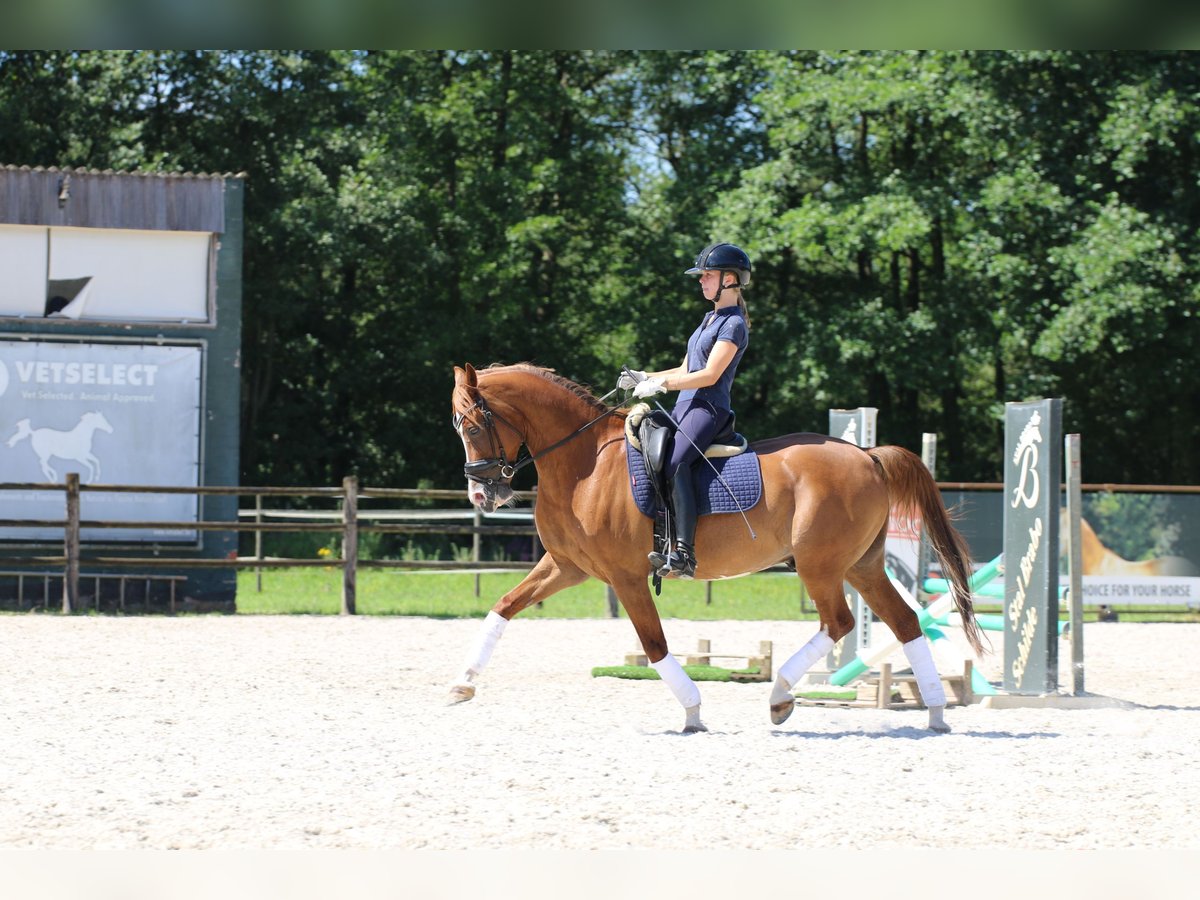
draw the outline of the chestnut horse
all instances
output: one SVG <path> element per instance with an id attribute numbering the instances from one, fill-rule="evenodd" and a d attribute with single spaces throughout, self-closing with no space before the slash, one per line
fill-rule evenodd
<path id="1" fill-rule="evenodd" d="M 607 407 L 586 390 L 547 369 L 524 365 L 454 368 L 453 423 L 465 446 L 469 499 L 487 513 L 512 499 L 511 479 L 526 463 L 536 465 L 539 490 L 534 519 L 545 553 L 526 577 L 492 607 L 447 702 L 469 701 L 507 621 L 527 607 L 591 576 L 611 586 L 627 613 L 651 663 L 685 709 L 685 733 L 702 731 L 699 690 L 671 655 L 648 583 L 653 521 L 637 510 L 630 490 L 624 434 L 625 410 Z M 761 500 L 746 512 L 750 530 L 737 513 L 702 516 L 696 533 L 697 579 L 720 579 L 762 570 L 781 562 L 793 562 L 819 614 L 819 632 L 781 667 L 768 702 L 771 721 L 780 725 L 793 711 L 795 682 L 853 628 L 854 619 L 842 591 L 848 581 L 904 645 L 934 731 L 948 731 L 943 718 L 945 695 L 916 615 L 895 589 L 884 569 L 884 548 L 890 510 L 910 519 L 918 514 L 949 582 L 971 646 L 982 653 L 971 601 L 969 556 L 964 540 L 952 526 L 935 483 L 918 456 L 900 447 L 888 446 L 866 450 L 835 438 L 814 434 L 793 434 L 753 443 L 764 479 Z"/>

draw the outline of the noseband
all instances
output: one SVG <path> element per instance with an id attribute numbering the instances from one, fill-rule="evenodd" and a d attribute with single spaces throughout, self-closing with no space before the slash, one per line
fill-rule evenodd
<path id="1" fill-rule="evenodd" d="M 460 433 L 467 414 L 476 408 L 480 410 L 492 453 L 491 457 L 466 462 L 463 473 L 470 480 L 492 487 L 510 482 L 520 469 L 533 462 L 534 458 L 528 454 L 523 435 L 508 421 L 490 409 L 480 393 L 476 402 L 463 413 L 456 413 L 453 418 L 453 427 Z M 497 433 L 495 421 L 501 422 L 521 438 L 522 443 L 518 458 L 511 463 L 507 459 L 503 444 Z"/>
<path id="2" fill-rule="evenodd" d="M 564 438 L 552 444 L 536 454 L 529 454 L 523 434 L 503 417 L 491 410 L 480 393 L 478 399 L 465 411 L 454 415 L 452 421 L 455 430 L 462 434 L 461 429 L 467 414 L 476 408 L 480 410 L 488 437 L 492 456 L 468 462 L 464 465 L 464 473 L 467 479 L 494 488 L 499 485 L 508 485 L 520 470 L 577 437 L 600 421 L 618 410 L 619 406 L 611 407 Z M 496 426 L 497 421 L 505 425 L 521 439 L 521 448 L 516 460 L 509 462 L 505 453 L 503 443 L 498 436 Z"/>

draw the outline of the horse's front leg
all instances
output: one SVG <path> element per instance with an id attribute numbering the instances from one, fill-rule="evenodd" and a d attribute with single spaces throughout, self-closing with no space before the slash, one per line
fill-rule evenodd
<path id="1" fill-rule="evenodd" d="M 698 688 L 679 663 L 669 652 L 660 617 L 652 598 L 644 576 L 640 574 L 613 585 L 638 635 L 651 666 L 668 686 L 685 711 L 685 724 L 682 732 L 686 734 L 708 731 L 700 719 L 701 696 Z"/>
<path id="2" fill-rule="evenodd" d="M 449 688 L 447 705 L 470 701 L 476 693 L 475 682 L 485 669 L 500 638 L 510 620 L 523 609 L 563 589 L 586 580 L 586 574 L 569 562 L 561 562 L 546 553 L 523 580 L 512 590 L 502 597 L 488 614 L 474 643 L 467 653 L 461 672 Z"/>

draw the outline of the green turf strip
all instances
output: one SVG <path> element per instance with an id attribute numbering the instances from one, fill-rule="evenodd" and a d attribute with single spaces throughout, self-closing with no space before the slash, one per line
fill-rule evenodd
<path id="1" fill-rule="evenodd" d="M 813 690 L 809 691 L 798 691 L 793 693 L 798 699 L 818 700 L 829 700 L 852 701 L 857 699 L 857 691 L 853 690 Z"/>
<path id="2" fill-rule="evenodd" d="M 683 666 L 684 671 L 694 681 L 730 681 L 733 674 L 756 674 L 760 671 L 757 667 L 734 670 L 712 666 L 694 665 L 696 666 Z M 659 680 L 660 678 L 656 670 L 647 666 L 623 666 L 614 666 L 596 667 L 592 669 L 592 677 L 612 677 L 628 679 Z"/>

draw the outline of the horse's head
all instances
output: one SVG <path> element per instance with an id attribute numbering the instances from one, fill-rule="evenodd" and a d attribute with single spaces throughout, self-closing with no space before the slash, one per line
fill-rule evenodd
<path id="1" fill-rule="evenodd" d="M 509 502 L 513 496 L 511 481 L 522 461 L 518 458 L 524 439 L 514 426 L 491 409 L 480 389 L 477 375 L 471 364 L 464 368 L 454 367 L 455 385 L 452 396 L 453 426 L 463 441 L 466 457 L 464 472 L 468 480 L 468 495 L 471 502 L 485 512 L 492 512 L 496 508 Z"/>

